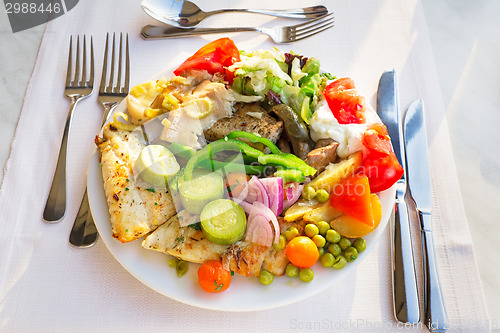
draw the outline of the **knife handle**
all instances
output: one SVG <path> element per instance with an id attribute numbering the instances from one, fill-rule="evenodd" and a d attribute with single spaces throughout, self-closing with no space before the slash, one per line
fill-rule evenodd
<path id="1" fill-rule="evenodd" d="M 437 271 L 436 259 L 432 231 L 428 229 L 422 229 L 423 266 L 424 274 L 424 300 L 425 322 L 431 332 L 445 332 L 448 327 L 448 321 L 441 288 Z M 419 212 L 419 216 L 422 226 L 429 226 L 430 224 L 431 215 L 427 213 Z"/>
<path id="2" fill-rule="evenodd" d="M 394 226 L 392 235 L 393 265 L 393 292 L 395 317 L 399 321 L 405 323 L 413 324 L 419 322 L 420 318 L 420 312 L 417 287 L 415 275 L 412 247 L 410 236 L 408 213 L 406 203 L 404 199 L 404 190 L 397 190 L 394 217 Z"/>

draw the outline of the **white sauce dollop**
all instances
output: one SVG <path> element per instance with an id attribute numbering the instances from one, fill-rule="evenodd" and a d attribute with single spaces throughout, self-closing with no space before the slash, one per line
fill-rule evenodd
<path id="1" fill-rule="evenodd" d="M 367 105 L 365 113 L 366 123 L 364 124 L 339 124 L 337 120 L 332 113 L 326 101 L 323 100 L 318 103 L 317 108 L 310 121 L 310 133 L 311 137 L 315 142 L 321 139 L 330 138 L 340 143 L 337 149 L 337 153 L 341 158 L 345 158 L 363 148 L 362 139 L 363 134 L 366 130 L 369 124 L 381 122 L 381 120 L 371 106 Z"/>

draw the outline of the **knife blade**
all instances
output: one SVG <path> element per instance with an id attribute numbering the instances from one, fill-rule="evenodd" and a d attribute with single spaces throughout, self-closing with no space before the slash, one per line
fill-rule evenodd
<path id="1" fill-rule="evenodd" d="M 425 123 L 423 102 L 420 99 L 412 103 L 408 109 L 404 119 L 404 136 L 406 148 L 406 154 L 407 174 L 409 193 L 415 204 L 420 225 L 423 254 L 424 288 L 424 320 L 430 331 L 435 332 L 445 332 L 448 326 L 447 316 L 438 275 L 432 232 L 431 217 L 431 204 L 432 206 L 429 166 L 428 162 L 427 137 Z"/>
<path id="2" fill-rule="evenodd" d="M 405 174 L 396 184 L 396 196 L 395 207 L 392 215 L 391 232 L 392 271 L 393 293 L 394 313 L 397 320 L 404 323 L 414 324 L 420 321 L 420 312 L 411 241 L 407 207 L 405 200 L 406 186 Z M 405 156 L 403 144 L 401 146 L 402 138 L 402 121 L 399 109 L 398 93 L 397 88 L 397 76 L 395 70 L 384 71 L 380 79 L 377 94 L 377 112 L 382 121 L 386 126 L 392 141 L 394 151 L 397 158 L 404 169 L 404 164 L 401 157 Z"/>

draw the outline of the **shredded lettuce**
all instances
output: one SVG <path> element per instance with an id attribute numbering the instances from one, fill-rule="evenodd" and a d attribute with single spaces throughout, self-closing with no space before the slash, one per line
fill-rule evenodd
<path id="1" fill-rule="evenodd" d="M 241 51 L 241 60 L 228 68 L 236 73 L 231 89 L 242 95 L 259 96 L 270 103 L 274 103 L 276 99 L 269 100 L 268 93 L 272 92 L 283 103 L 289 105 L 307 124 L 314 113 L 318 102 L 322 99 L 322 92 L 326 85 L 326 81 L 334 77 L 328 73 L 320 73 L 320 61 L 315 58 L 309 58 L 291 53 L 282 53 L 277 47 L 267 51 L 257 50 L 250 52 Z"/>

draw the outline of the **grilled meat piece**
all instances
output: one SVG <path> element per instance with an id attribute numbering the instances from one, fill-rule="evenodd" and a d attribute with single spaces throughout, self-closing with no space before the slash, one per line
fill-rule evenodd
<path id="1" fill-rule="evenodd" d="M 333 139 L 329 138 L 323 138 L 325 139 L 320 139 L 316 142 L 315 149 L 327 146 L 332 143 L 337 142 Z"/>
<path id="2" fill-rule="evenodd" d="M 308 164 L 317 170 L 317 174 L 320 174 L 330 163 L 334 163 L 337 156 L 336 151 L 339 143 L 335 141 L 326 146 L 315 149 L 308 153 L 307 156 L 306 163 Z"/>
<path id="3" fill-rule="evenodd" d="M 221 139 L 233 131 L 243 131 L 251 133 L 256 133 L 263 137 L 267 138 L 274 143 L 276 143 L 282 132 L 283 126 L 283 122 L 274 118 L 264 109 L 260 107 L 258 103 L 237 103 L 235 106 L 235 112 L 232 117 L 223 118 L 214 123 L 210 128 L 204 131 L 205 137 L 208 141 L 215 141 Z M 261 119 L 248 115 L 249 112 L 257 115 L 261 114 Z"/>

